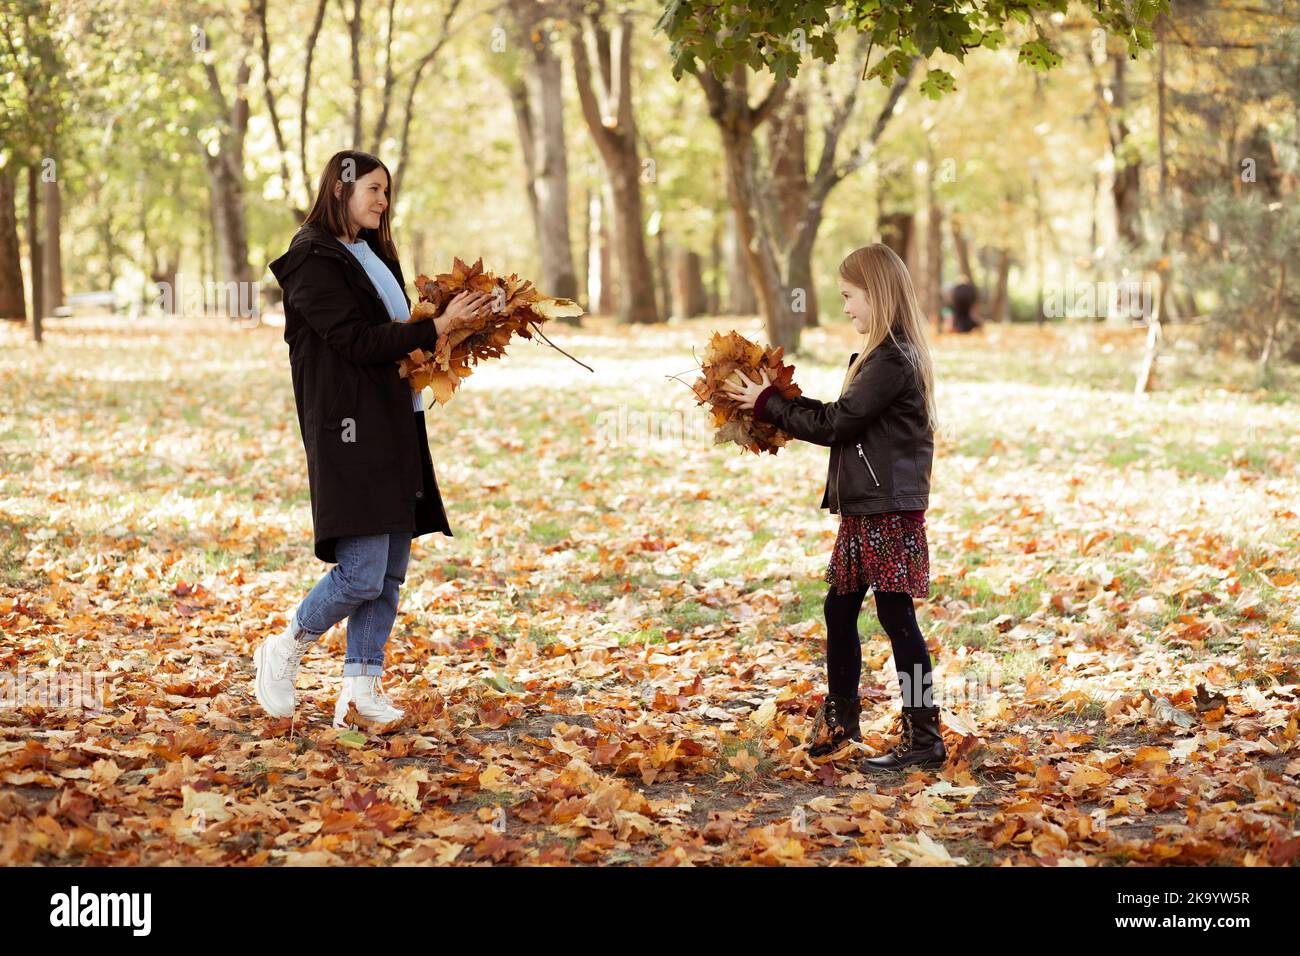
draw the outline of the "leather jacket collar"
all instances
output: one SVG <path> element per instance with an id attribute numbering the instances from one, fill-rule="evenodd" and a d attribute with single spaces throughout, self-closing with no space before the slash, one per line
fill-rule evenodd
<path id="1" fill-rule="evenodd" d="M 927 509 L 934 442 L 924 402 L 914 370 L 900 348 L 887 340 L 868 356 L 842 396 L 830 404 L 801 396 L 791 401 L 776 394 L 767 400 L 763 416 L 793 437 L 830 447 L 826 487 L 821 506 L 839 514 L 866 514 Z"/>

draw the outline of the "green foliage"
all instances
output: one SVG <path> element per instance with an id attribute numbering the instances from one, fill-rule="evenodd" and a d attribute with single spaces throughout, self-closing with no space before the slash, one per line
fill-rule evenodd
<path id="1" fill-rule="evenodd" d="M 0 163 L 37 162 L 51 155 L 68 130 L 69 122 L 62 104 L 73 96 L 74 86 L 63 50 L 65 28 L 57 23 L 55 13 L 47 4 L 30 0 L 9 0 L 2 11 L 4 42 L 0 47 L 0 144 L 5 155 L 0 157 Z"/>
<path id="2" fill-rule="evenodd" d="M 797 75 L 805 56 L 831 63 L 837 55 L 836 33 L 847 29 L 869 37 L 871 49 L 879 48 L 884 56 L 864 72 L 863 79 L 877 78 L 886 86 L 899 71 L 899 64 L 915 54 L 928 59 L 941 52 L 963 62 L 967 51 L 982 47 L 997 48 L 1008 39 L 1002 28 L 1013 21 L 1031 26 L 1037 35 L 1020 45 L 1020 60 L 1042 71 L 1055 67 L 1062 61 L 1034 15 L 1041 13 L 1065 15 L 1069 0 L 942 0 L 921 4 L 891 0 L 854 0 L 841 4 L 807 0 L 767 5 L 718 4 L 697 0 L 673 0 L 666 7 L 657 25 L 672 41 L 673 76 L 698 72 L 703 65 L 721 79 L 739 65 L 769 72 L 778 80 Z M 1159 13 L 1168 11 L 1168 0 L 1100 0 L 1086 7 L 1098 24 L 1109 33 L 1124 40 L 1132 57 L 1153 46 L 1152 22 Z M 943 68 L 932 68 L 922 89 L 933 100 L 955 89 L 955 77 Z"/>
<path id="3" fill-rule="evenodd" d="M 928 97 L 933 100 L 939 100 L 946 92 L 952 92 L 955 88 L 955 78 L 945 71 L 937 69 L 930 69 L 927 74 L 926 78 L 921 84 L 920 89 Z"/>
<path id="4" fill-rule="evenodd" d="M 1030 65 L 1039 70 L 1044 71 L 1058 66 L 1061 61 L 1060 55 L 1055 52 L 1047 42 L 1041 39 L 1036 39 L 1027 42 L 1020 47 L 1019 54 L 1019 61 Z"/>
<path id="5" fill-rule="evenodd" d="M 1264 112 L 1243 112 L 1241 102 L 1228 97 L 1176 92 L 1171 96 L 1188 148 L 1184 148 L 1178 175 L 1180 188 L 1154 215 L 1156 234 L 1168 234 L 1167 251 L 1176 280 L 1189 283 L 1206 298 L 1207 314 L 1219 345 L 1238 348 L 1260 361 L 1266 385 L 1270 358 L 1300 359 L 1300 275 L 1294 264 L 1300 259 L 1300 213 L 1293 195 L 1300 167 L 1296 124 L 1300 103 L 1296 80 L 1300 73 L 1300 29 L 1279 30 L 1269 43 L 1238 59 L 1225 57 L 1216 64 L 1219 74 L 1231 89 L 1250 91 L 1250 98 L 1271 108 Z M 1140 252 L 1152 260 L 1161 253 L 1156 239 Z M 1231 132 L 1226 150 L 1219 145 L 1227 129 Z"/>

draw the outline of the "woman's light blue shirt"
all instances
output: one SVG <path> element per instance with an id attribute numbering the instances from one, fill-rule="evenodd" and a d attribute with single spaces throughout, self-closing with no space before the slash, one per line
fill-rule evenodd
<path id="1" fill-rule="evenodd" d="M 402 290 L 391 270 L 379 258 L 364 239 L 360 239 L 355 242 L 344 244 L 364 268 L 381 298 L 392 320 L 404 322 L 409 320 L 410 316 L 409 308 Z M 424 411 L 421 392 L 413 392 L 413 410 Z"/>

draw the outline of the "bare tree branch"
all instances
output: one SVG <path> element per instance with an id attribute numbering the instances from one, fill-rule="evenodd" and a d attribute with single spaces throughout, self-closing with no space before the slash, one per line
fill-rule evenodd
<path id="1" fill-rule="evenodd" d="M 275 96 L 271 81 L 270 44 L 267 22 L 267 12 L 268 0 L 254 0 L 253 10 L 259 31 L 264 90 L 270 119 L 279 155 L 281 176 L 284 186 L 285 196 L 289 197 L 291 180 L 289 171 L 288 154 L 280 123 Z M 293 209 L 299 221 L 305 218 L 305 210 Z"/>
<path id="2" fill-rule="evenodd" d="M 886 101 L 879 112 L 869 135 L 854 151 L 847 160 L 836 169 L 831 186 L 841 181 L 865 164 L 870 157 L 884 132 L 897 106 L 898 102 L 909 83 L 918 62 L 917 58 L 913 58 L 910 63 L 906 75 L 896 77 Z"/>
<path id="3" fill-rule="evenodd" d="M 438 37 L 432 46 L 415 64 L 404 107 L 404 112 L 397 170 L 391 193 L 396 196 L 406 168 L 409 151 L 410 131 L 413 118 L 413 102 L 425 69 L 434 61 L 454 33 L 450 28 L 451 22 L 461 4 L 461 0 L 450 0 L 439 28 Z"/>
<path id="4" fill-rule="evenodd" d="M 392 57 L 392 42 L 395 29 L 395 8 L 396 0 L 389 0 L 387 11 L 387 27 L 384 51 L 384 85 L 380 113 L 377 119 L 372 137 L 372 152 L 379 154 L 390 110 L 394 80 Z"/>
<path id="5" fill-rule="evenodd" d="M 306 167 L 306 143 L 308 132 L 308 107 L 311 84 L 311 77 L 314 52 L 326 11 L 328 0 L 319 0 L 315 18 L 307 41 L 304 60 L 303 77 L 300 105 L 299 144 L 299 159 L 307 200 L 304 208 L 309 208 L 314 202 L 313 184 Z"/>

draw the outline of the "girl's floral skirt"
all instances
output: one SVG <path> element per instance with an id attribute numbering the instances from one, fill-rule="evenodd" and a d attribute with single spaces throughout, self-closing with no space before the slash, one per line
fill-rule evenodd
<path id="1" fill-rule="evenodd" d="M 893 513 L 869 515 L 843 515 L 824 579 L 840 594 L 873 587 L 877 591 L 906 593 L 917 599 L 929 597 L 929 558 L 925 524 Z"/>

